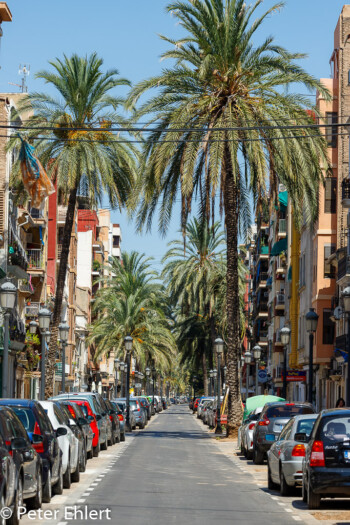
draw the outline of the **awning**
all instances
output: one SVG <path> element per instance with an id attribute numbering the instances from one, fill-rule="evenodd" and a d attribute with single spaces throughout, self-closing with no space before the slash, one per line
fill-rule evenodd
<path id="1" fill-rule="evenodd" d="M 282 239 L 274 244 L 271 250 L 271 256 L 277 256 L 283 252 L 287 250 L 287 237 L 283 239 Z"/>
<path id="2" fill-rule="evenodd" d="M 282 206 L 287 207 L 288 203 L 288 192 L 286 191 L 284 192 L 280 192 L 278 197 L 279 201 Z"/>

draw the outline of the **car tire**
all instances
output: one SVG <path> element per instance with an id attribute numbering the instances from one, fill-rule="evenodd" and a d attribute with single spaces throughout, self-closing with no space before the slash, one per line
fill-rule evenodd
<path id="1" fill-rule="evenodd" d="M 115 437 L 115 443 L 120 443 L 121 439 L 121 435 L 120 430 L 119 430 Z"/>
<path id="2" fill-rule="evenodd" d="M 23 484 L 21 474 L 19 473 L 16 492 L 14 500 L 14 503 L 12 515 L 8 518 L 7 523 L 9 525 L 19 525 L 20 521 L 20 517 L 19 512 L 20 507 L 23 507 Z"/>
<path id="3" fill-rule="evenodd" d="M 100 444 L 98 441 L 98 444 L 94 447 L 93 448 L 93 457 L 98 457 L 100 452 Z"/>
<path id="4" fill-rule="evenodd" d="M 268 462 L 267 476 L 268 486 L 269 491 L 270 490 L 275 490 L 277 489 L 277 485 L 276 484 L 272 479 L 270 467 Z"/>
<path id="5" fill-rule="evenodd" d="M 57 481 L 53 487 L 53 494 L 57 495 L 61 495 L 63 493 L 64 483 L 63 485 L 63 480 L 62 463 L 60 464 L 58 480 Z"/>
<path id="6" fill-rule="evenodd" d="M 43 503 L 50 503 L 52 495 L 51 476 L 51 472 L 52 471 L 48 470 L 47 477 L 47 479 L 43 487 L 43 492 L 42 499 Z"/>
<path id="7" fill-rule="evenodd" d="M 41 508 L 42 506 L 42 478 L 41 471 L 39 471 L 37 475 L 37 491 L 35 496 L 26 500 L 26 505 L 29 510 L 37 510 Z"/>
<path id="8" fill-rule="evenodd" d="M 310 488 L 310 484 L 308 484 L 307 499 L 308 509 L 311 510 L 319 509 L 321 500 L 321 496 L 319 494 L 315 494 L 311 487 Z"/>
<path id="9" fill-rule="evenodd" d="M 305 479 L 303 476 L 302 487 L 302 501 L 305 503 L 307 503 L 307 491 Z"/>
<path id="10" fill-rule="evenodd" d="M 125 442 L 125 432 L 124 432 L 120 434 L 120 440 L 121 442 Z"/>
<path id="11" fill-rule="evenodd" d="M 105 441 L 102 445 L 101 443 L 101 450 L 107 450 L 108 446 L 107 437 L 106 437 Z"/>
<path id="12" fill-rule="evenodd" d="M 72 482 L 77 483 L 80 481 L 80 470 L 79 459 L 78 461 L 74 472 L 71 473 L 71 478 Z"/>
<path id="13" fill-rule="evenodd" d="M 86 468 L 87 458 L 86 448 L 85 441 L 81 452 L 79 464 L 79 471 L 81 472 L 85 472 Z"/>
<path id="14" fill-rule="evenodd" d="M 290 494 L 291 490 L 291 488 L 287 483 L 284 475 L 283 472 L 282 466 L 280 466 L 280 494 L 283 496 L 287 496 Z"/>
<path id="15" fill-rule="evenodd" d="M 69 489 L 71 486 L 71 474 L 70 461 L 70 457 L 69 455 L 67 467 L 66 471 L 63 476 L 63 485 L 65 489 Z"/>
<path id="16" fill-rule="evenodd" d="M 259 465 L 263 464 L 264 460 L 264 454 L 260 451 L 255 448 L 257 447 L 254 447 L 253 452 L 253 460 L 254 464 Z"/>
<path id="17" fill-rule="evenodd" d="M 140 423 L 138 426 L 140 430 L 143 430 L 145 427 L 144 423 Z"/>
<path id="18" fill-rule="evenodd" d="M 252 451 L 246 451 L 246 455 L 245 456 L 247 460 L 252 460 L 253 456 L 253 455 Z"/>
<path id="19" fill-rule="evenodd" d="M 87 452 L 87 459 L 92 459 L 93 457 L 93 446 L 90 451 Z"/>

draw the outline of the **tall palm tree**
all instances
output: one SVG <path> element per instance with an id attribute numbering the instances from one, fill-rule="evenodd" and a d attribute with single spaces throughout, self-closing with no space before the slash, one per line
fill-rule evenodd
<path id="1" fill-rule="evenodd" d="M 181 314 L 177 316 L 177 323 L 181 325 L 176 331 L 179 348 L 188 352 L 192 350 L 203 369 L 204 389 L 206 395 L 208 390 L 207 373 L 207 359 L 212 367 L 212 349 L 215 337 L 215 325 L 222 313 L 215 310 L 215 296 L 212 284 L 216 277 L 219 262 L 223 257 L 222 247 L 225 243 L 224 232 L 220 230 L 219 221 L 209 228 L 208 221 L 194 218 L 187 226 L 185 241 L 185 249 L 183 241 L 175 240 L 169 243 L 170 248 L 162 260 L 165 265 L 162 275 L 172 303 L 179 307 Z M 184 346 L 184 333 L 191 330 L 191 322 L 195 325 L 192 329 L 196 332 L 208 331 L 209 338 L 200 336 L 200 341 L 194 337 L 190 338 L 185 337 L 186 342 Z"/>
<path id="2" fill-rule="evenodd" d="M 139 228 L 145 224 L 150 227 L 155 212 L 160 209 L 160 229 L 165 232 L 179 190 L 182 198 L 182 224 L 184 229 L 194 195 L 199 195 L 203 214 L 210 216 L 215 203 L 214 196 L 220 194 L 220 209 L 224 211 L 227 239 L 227 380 L 229 388 L 228 419 L 228 434 L 236 432 L 241 420 L 241 404 L 239 384 L 239 363 L 240 345 L 238 255 L 237 244 L 240 226 L 243 233 L 247 227 L 247 191 L 252 190 L 256 209 L 269 191 L 272 205 L 277 198 L 278 181 L 286 185 L 297 223 L 303 211 L 308 220 L 314 220 L 318 211 L 317 200 L 318 188 L 323 176 L 322 168 L 327 169 L 328 165 L 326 144 L 318 128 L 309 127 L 315 123 L 307 109 L 311 109 L 308 97 L 287 92 L 288 85 L 298 84 L 302 89 L 317 90 L 329 99 L 329 94 L 319 81 L 308 74 L 297 63 L 304 55 L 290 52 L 274 43 L 272 36 L 259 43 L 253 41 L 255 34 L 266 18 L 281 8 L 283 4 L 279 3 L 252 21 L 252 17 L 263 0 L 258 0 L 252 5 L 247 5 L 244 0 L 176 0 L 166 7 L 178 20 L 185 36 L 177 40 L 162 37 L 171 47 L 161 58 L 172 60 L 172 64 L 159 75 L 141 82 L 131 90 L 128 101 L 129 107 L 135 107 L 140 97 L 155 88 L 155 94 L 141 104 L 136 115 L 143 121 L 148 114 L 151 128 L 147 130 L 140 172 L 142 176 L 143 199 L 138 218 Z"/>
<path id="3" fill-rule="evenodd" d="M 127 80 L 120 78 L 117 70 L 102 71 L 103 61 L 94 53 L 88 57 L 79 57 L 77 54 L 50 62 L 52 70 L 38 72 L 36 77 L 42 79 L 56 91 L 57 98 L 45 93 L 30 93 L 19 106 L 18 110 L 21 115 L 31 110 L 35 113 L 26 124 L 26 128 L 32 128 L 24 136 L 30 142 L 35 139 L 36 152 L 52 180 L 56 181 L 58 190 L 67 204 L 67 211 L 62 242 L 62 250 L 59 265 L 51 330 L 52 335 L 49 350 L 46 377 L 46 396 L 52 395 L 58 328 L 60 322 L 64 287 L 67 269 L 69 250 L 77 199 L 77 192 L 83 176 L 87 186 L 91 205 L 95 206 L 101 201 L 104 194 L 108 195 L 112 207 L 121 207 L 126 203 L 135 179 L 136 153 L 131 144 L 126 141 L 118 142 L 109 130 L 112 125 L 124 124 L 124 120 L 117 112 L 118 106 L 124 101 L 112 93 L 115 88 L 130 84 Z M 20 168 L 18 160 L 13 169 L 13 184 L 20 181 Z M 14 135 L 9 147 L 16 147 L 19 139 Z"/>
<path id="4" fill-rule="evenodd" d="M 124 357 L 124 339 L 128 334 L 133 337 L 133 349 L 136 360 L 143 368 L 151 362 L 160 369 L 167 371 L 170 367 L 175 354 L 176 345 L 171 331 L 171 327 L 163 308 L 163 297 L 164 293 L 155 273 L 150 269 L 149 260 L 136 252 L 123 252 L 121 260 L 114 258 L 106 267 L 109 275 L 101 279 L 103 286 L 97 294 L 94 310 L 99 316 L 92 325 L 89 340 L 96 348 L 95 358 L 114 349 L 116 355 Z"/>

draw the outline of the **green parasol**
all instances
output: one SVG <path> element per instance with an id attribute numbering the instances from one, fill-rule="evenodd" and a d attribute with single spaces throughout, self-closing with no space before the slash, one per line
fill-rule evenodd
<path id="1" fill-rule="evenodd" d="M 258 395 L 260 396 L 255 396 L 251 397 L 246 400 L 244 412 L 243 417 L 243 422 L 247 417 L 247 416 L 257 408 L 266 406 L 265 405 L 265 404 L 270 402 L 285 401 L 285 399 L 283 398 L 272 395 Z"/>

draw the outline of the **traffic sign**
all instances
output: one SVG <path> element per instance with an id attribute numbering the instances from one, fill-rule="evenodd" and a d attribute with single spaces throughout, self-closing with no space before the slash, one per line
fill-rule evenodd
<path id="1" fill-rule="evenodd" d="M 268 381 L 268 376 L 266 370 L 259 370 L 258 373 L 258 380 L 260 383 L 264 383 Z"/>

